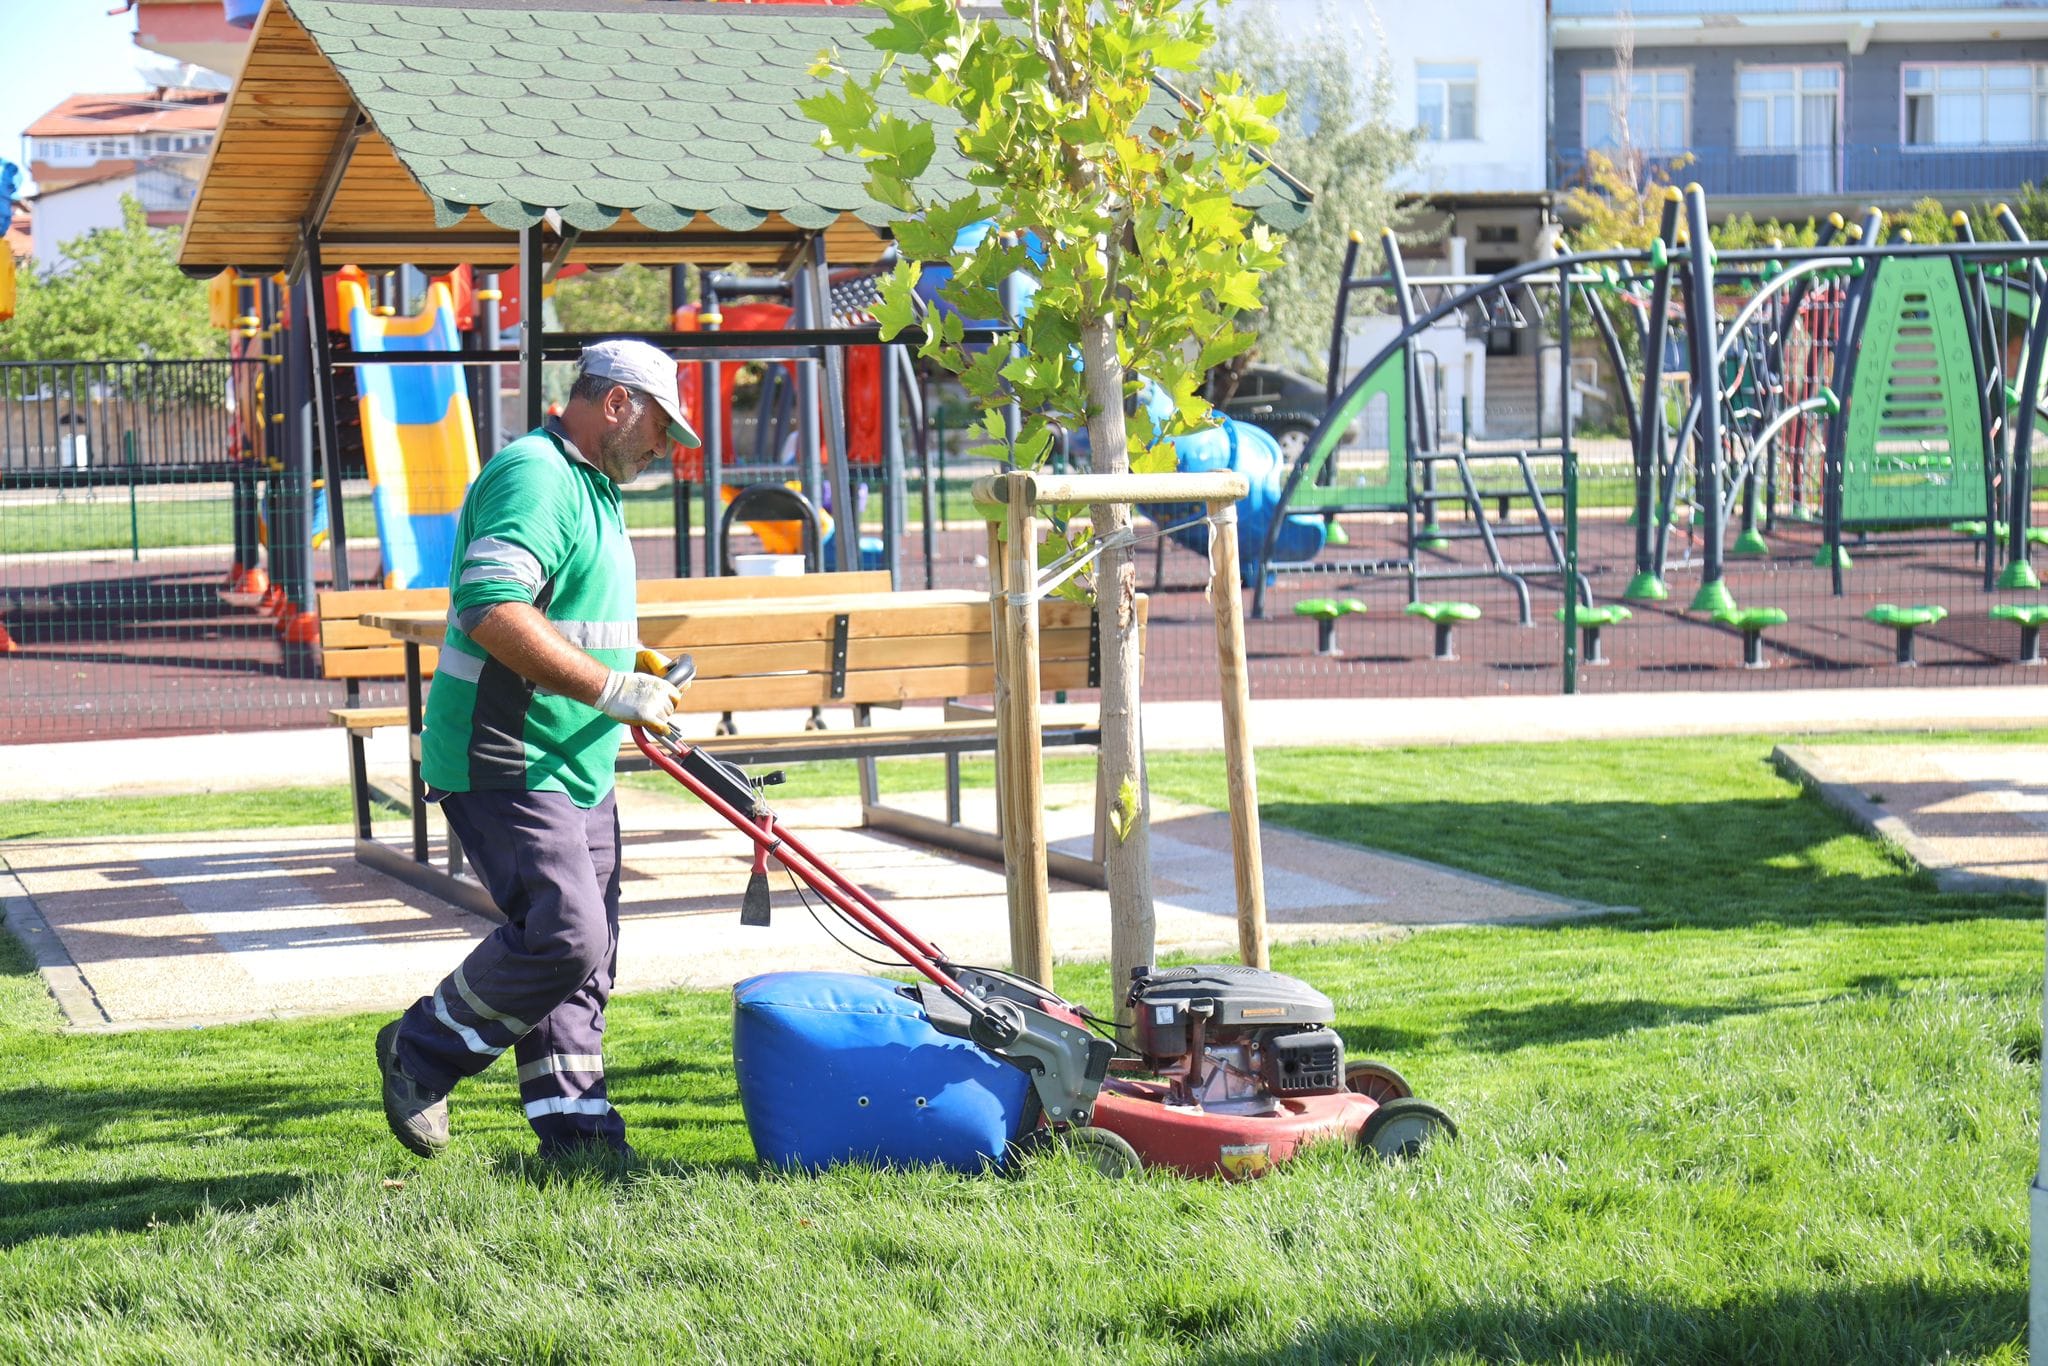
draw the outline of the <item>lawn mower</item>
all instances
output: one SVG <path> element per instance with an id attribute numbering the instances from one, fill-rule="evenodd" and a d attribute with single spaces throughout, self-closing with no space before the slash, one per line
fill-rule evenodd
<path id="1" fill-rule="evenodd" d="M 925 980 L 903 987 L 939 1033 L 964 1039 L 1029 1076 L 1030 1086 L 1011 1148 L 1014 1156 L 1059 1146 L 1113 1176 L 1156 1165 L 1193 1176 L 1252 1177 L 1286 1161 L 1312 1141 L 1344 1140 L 1385 1157 L 1411 1156 L 1436 1137 L 1455 1137 L 1455 1127 L 1441 1109 L 1415 1098 L 1398 1071 L 1373 1061 L 1346 1062 L 1330 998 L 1294 978 L 1254 967 L 1222 965 L 1135 970 L 1126 997 L 1135 1021 L 1128 1046 L 1115 1039 L 1112 1026 L 1044 985 L 1006 971 L 957 963 L 897 919 L 779 823 L 760 791 L 783 781 L 780 771 L 755 776 L 673 735 L 635 727 L 632 736 L 645 757 L 754 842 L 753 867 L 742 903 L 741 924 L 767 925 L 770 917 L 768 863 L 774 859 L 856 933 L 891 952 Z M 643 650 L 639 667 L 686 689 L 696 674 L 691 656 L 670 660 Z"/>

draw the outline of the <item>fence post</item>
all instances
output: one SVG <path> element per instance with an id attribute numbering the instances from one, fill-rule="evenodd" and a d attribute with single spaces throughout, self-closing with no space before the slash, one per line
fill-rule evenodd
<path id="1" fill-rule="evenodd" d="M 1559 267 L 1559 284 L 1561 481 L 1563 490 L 1565 529 L 1564 560 L 1562 567 L 1563 613 L 1563 692 L 1571 696 L 1578 690 L 1578 606 L 1578 472 L 1571 410 L 1572 388 L 1572 287 L 1569 268 Z"/>
<path id="2" fill-rule="evenodd" d="M 135 436 L 132 428 L 123 432 L 123 450 L 127 473 L 131 527 L 131 562 L 140 562 L 139 534 L 139 517 L 137 505 L 137 462 Z"/>

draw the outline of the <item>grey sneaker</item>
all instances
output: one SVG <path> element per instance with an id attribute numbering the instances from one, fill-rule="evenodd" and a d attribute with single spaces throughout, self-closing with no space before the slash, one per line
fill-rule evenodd
<path id="1" fill-rule="evenodd" d="M 448 1146 L 449 1132 L 446 1095 L 430 1092 L 402 1070 L 395 1053 L 400 1021 L 395 1019 L 381 1029 L 376 1037 L 376 1052 L 382 1080 L 384 1110 L 393 1135 L 405 1148 L 426 1159 L 436 1156 Z"/>

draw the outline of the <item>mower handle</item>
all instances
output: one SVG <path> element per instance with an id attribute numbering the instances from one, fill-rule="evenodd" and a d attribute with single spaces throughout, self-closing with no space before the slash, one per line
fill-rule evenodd
<path id="1" fill-rule="evenodd" d="M 635 671 L 660 676 L 683 692 L 687 690 L 697 675 L 693 656 L 687 654 L 679 655 L 672 660 L 649 648 L 643 647 L 636 654 Z"/>

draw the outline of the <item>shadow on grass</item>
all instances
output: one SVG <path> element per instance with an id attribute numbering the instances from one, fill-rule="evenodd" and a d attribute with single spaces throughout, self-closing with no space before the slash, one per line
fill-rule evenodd
<path id="1" fill-rule="evenodd" d="M 1299 1361 L 1366 1360 L 1404 1361 L 1467 1354 L 1483 1360 L 1631 1360 L 1663 1362 L 1870 1362 L 1983 1358 L 2024 1340 L 2027 1306 L 2023 1285 L 2009 1290 L 1939 1285 L 1912 1278 L 1864 1285 L 1793 1289 L 1694 1303 L 1610 1286 L 1571 1296 L 1568 1303 L 1465 1303 L 1412 1315 L 1388 1315 L 1335 1324 L 1286 1348 L 1195 1351 L 1184 1359 L 1220 1366 Z"/>
<path id="2" fill-rule="evenodd" d="M 2038 897 L 1942 894 L 1930 879 L 1809 795 L 1789 800 L 1739 799 L 1659 803 L 1608 801 L 1264 801 L 1260 808 L 1266 820 L 1306 833 L 1455 867 L 1532 889 L 1601 905 L 1639 908 L 1642 914 L 1601 924 L 1653 930 L 1677 926 L 1734 928 L 1763 923 L 1910 923 L 1968 918 L 2039 918 Z M 1550 922 L 1555 931 L 1585 922 Z"/>
<path id="3" fill-rule="evenodd" d="M 139 1231 L 160 1224 L 181 1221 L 206 1208 L 250 1207 L 275 1203 L 294 1195 L 307 1181 L 303 1173 L 262 1171 L 193 1179 L 170 1179 L 154 1174 L 103 1180 L 8 1181 L 0 1192 L 0 1249 L 39 1238 Z"/>
<path id="4" fill-rule="evenodd" d="M 1488 1007 L 1469 1012 L 1455 1023 L 1454 1030 L 1462 1046 L 1494 1053 L 1604 1038 L 1637 1030 L 1716 1021 L 1725 1017 L 1754 1014 L 1774 1007 L 1756 1004 L 1684 1005 L 1641 999 L 1618 1000 L 1556 1000 L 1507 1009 Z"/>

